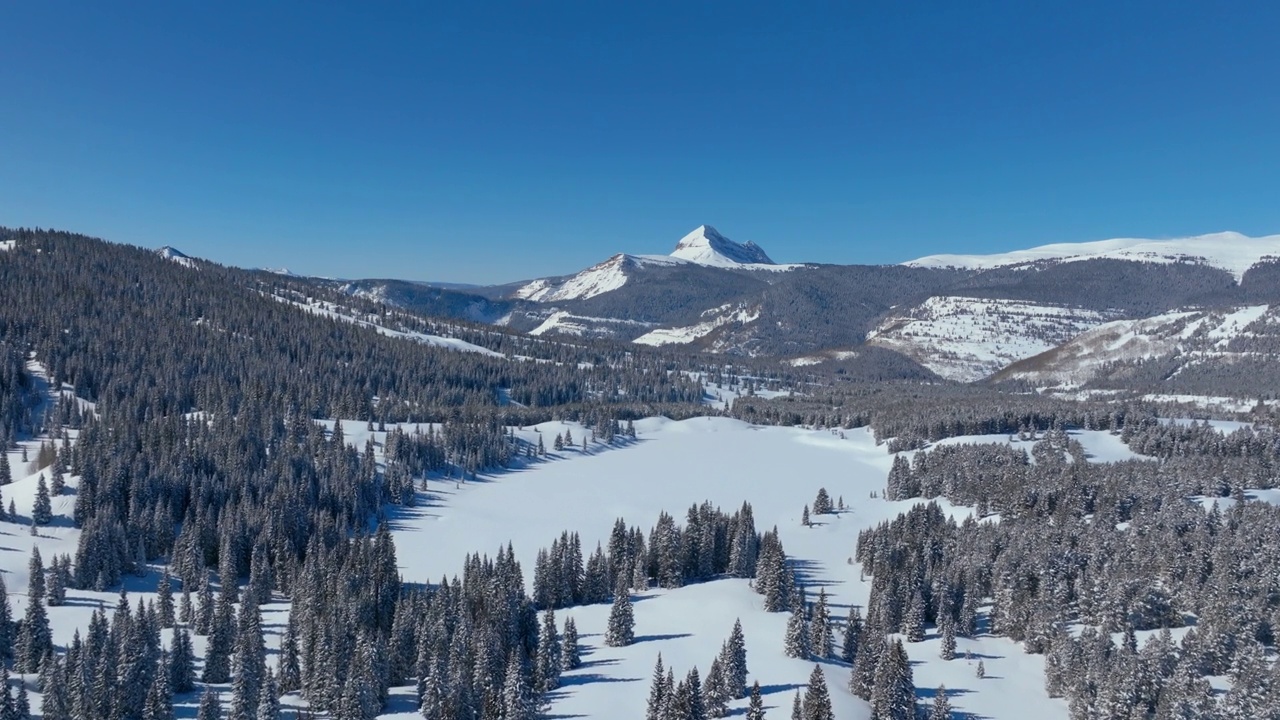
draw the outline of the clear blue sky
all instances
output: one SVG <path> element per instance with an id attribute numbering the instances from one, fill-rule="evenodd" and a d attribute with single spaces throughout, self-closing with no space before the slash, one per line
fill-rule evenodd
<path id="1" fill-rule="evenodd" d="M 0 224 L 65 228 L 153 248 L 168 243 L 192 254 L 242 266 L 282 266 L 311 274 L 489 282 L 569 272 L 620 251 L 665 253 L 692 227 L 707 222 L 738 241 L 755 240 L 778 261 L 894 262 L 936 252 L 999 251 L 1049 242 L 1124 236 L 1173 236 L 1231 229 L 1255 235 L 1280 232 L 1280 63 L 1278 3 L 1154 2 L 697 2 L 112 3 L 5 2 L 0 14 Z"/>

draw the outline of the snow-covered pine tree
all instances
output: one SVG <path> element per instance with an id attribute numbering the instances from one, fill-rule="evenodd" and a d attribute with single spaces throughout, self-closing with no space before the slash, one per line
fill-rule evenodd
<path id="1" fill-rule="evenodd" d="M 812 505 L 812 513 L 818 515 L 829 514 L 833 512 L 833 507 L 831 499 L 825 487 L 821 487 L 818 491 L 815 499 Z"/>
<path id="2" fill-rule="evenodd" d="M 518 653 L 514 650 L 508 659 L 502 693 L 503 720 L 532 720 L 537 716 L 535 703 L 530 696 L 528 683 Z"/>
<path id="3" fill-rule="evenodd" d="M 280 720 L 280 702 L 278 686 L 275 674 L 268 670 L 262 682 L 259 696 L 256 720 Z"/>
<path id="4" fill-rule="evenodd" d="M 719 657 L 712 660 L 702 687 L 702 701 L 707 717 L 712 718 L 724 718 L 727 714 L 729 697 L 724 670 Z"/>
<path id="5" fill-rule="evenodd" d="M 37 492 L 32 511 L 32 520 L 34 524 L 43 526 L 49 524 L 52 520 L 52 511 L 49 491 L 44 474 L 42 472 L 38 478 L 37 487 Z"/>
<path id="6" fill-rule="evenodd" d="M 860 613 L 856 606 L 850 605 L 842 636 L 840 659 L 847 663 L 853 664 L 857 656 L 863 625 Z"/>
<path id="7" fill-rule="evenodd" d="M 174 630 L 168 662 L 170 677 L 170 688 L 173 693 L 183 694 L 193 690 L 195 679 L 194 662 L 195 658 L 190 636 L 186 628 L 181 627 Z"/>
<path id="8" fill-rule="evenodd" d="M 167 565 L 158 581 L 157 590 L 157 609 L 160 628 L 172 628 L 175 623 L 175 613 L 171 579 Z"/>
<path id="9" fill-rule="evenodd" d="M 765 720 L 765 713 L 762 696 L 761 688 L 758 681 L 754 681 L 750 690 L 749 701 L 745 718 L 748 720 Z"/>
<path id="10" fill-rule="evenodd" d="M 569 616 L 565 621 L 561 647 L 561 670 L 570 670 L 575 669 L 581 665 L 580 649 L 575 620 Z"/>
<path id="11" fill-rule="evenodd" d="M 730 699 L 737 699 L 743 697 L 746 692 L 746 682 L 749 672 L 747 666 L 747 655 L 744 636 L 740 620 L 735 618 L 735 623 L 729 637 L 722 647 L 720 658 L 724 671 L 725 684 L 729 691 Z"/>
<path id="12" fill-rule="evenodd" d="M 608 621 L 605 637 L 606 645 L 613 647 L 630 645 L 634 639 L 634 617 L 632 604 L 626 584 L 620 579 L 616 586 L 615 597 Z"/>
<path id="13" fill-rule="evenodd" d="M 907 654 L 901 640 L 895 640 L 888 644 L 888 652 L 875 669 L 874 683 L 870 699 L 873 717 L 889 720 L 916 720 L 915 691 L 912 672 Z"/>
<path id="14" fill-rule="evenodd" d="M 534 662 L 534 691 L 544 695 L 558 687 L 560 673 L 561 647 L 553 610 L 549 608 L 543 612 L 541 627 Z"/>
<path id="15" fill-rule="evenodd" d="M 203 694 L 197 711 L 196 720 L 222 720 L 222 706 L 215 691 L 211 688 L 207 688 Z"/>
<path id="16" fill-rule="evenodd" d="M 800 609 L 791 613 L 786 626 L 786 632 L 784 640 L 784 651 L 787 657 L 806 659 L 810 656 L 809 637 L 809 630 L 804 610 Z"/>
<path id="17" fill-rule="evenodd" d="M 793 720 L 805 720 L 801 693 L 798 689 L 794 696 L 792 709 L 790 718 Z"/>
<path id="18" fill-rule="evenodd" d="M 805 691 L 803 703 L 803 714 L 804 720 L 835 720 L 825 676 L 820 665 L 815 664 Z"/>
<path id="19" fill-rule="evenodd" d="M 813 606 L 810 621 L 809 644 L 810 652 L 819 659 L 831 658 L 834 654 L 831 627 L 831 620 L 825 588 L 820 588 L 818 600 Z"/>
<path id="20" fill-rule="evenodd" d="M 932 703 L 928 720 L 951 720 L 951 716 L 952 709 L 947 694 L 945 686 L 939 686 L 935 692 L 933 703 Z"/>
<path id="21" fill-rule="evenodd" d="M 669 699 L 666 693 L 666 677 L 661 654 L 659 652 L 654 669 L 645 714 L 645 720 L 663 720 L 666 716 L 666 707 Z"/>
<path id="22" fill-rule="evenodd" d="M 170 678 L 170 671 L 167 654 L 162 654 L 161 658 L 147 693 L 142 716 L 144 720 L 174 720 L 173 695 L 169 682 Z"/>
<path id="23" fill-rule="evenodd" d="M 941 637 L 939 654 L 941 659 L 949 661 L 955 658 L 956 647 L 955 622 L 951 619 L 950 615 L 942 615 L 939 620 Z"/>

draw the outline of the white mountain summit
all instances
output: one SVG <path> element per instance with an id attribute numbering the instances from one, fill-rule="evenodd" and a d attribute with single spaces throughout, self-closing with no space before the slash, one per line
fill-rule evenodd
<path id="1" fill-rule="evenodd" d="M 719 267 L 740 267 L 746 265 L 775 265 L 762 248 L 751 242 L 737 243 L 721 235 L 713 226 L 701 225 L 681 239 L 670 256 L 698 264 Z"/>

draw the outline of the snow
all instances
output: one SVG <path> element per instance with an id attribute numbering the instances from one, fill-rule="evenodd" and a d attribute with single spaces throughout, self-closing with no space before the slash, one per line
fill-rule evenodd
<path id="1" fill-rule="evenodd" d="M 13 250 L 16 244 L 16 240 L 8 240 L 6 241 L 0 241 L 0 251 L 8 251 Z"/>
<path id="2" fill-rule="evenodd" d="M 1117 436 L 1108 431 L 1092 430 L 1069 430 L 1068 434 L 1070 438 L 1079 442 L 1083 446 L 1087 460 L 1096 463 L 1106 463 L 1119 462 L 1137 459 L 1145 460 L 1152 459 L 1134 452 Z M 1037 436 L 1037 440 L 1022 440 L 1013 435 L 1005 434 L 990 434 L 952 437 L 938 441 L 931 446 L 986 444 L 1005 444 L 1016 449 L 1023 449 L 1030 454 L 1033 444 L 1043 437 Z"/>
<path id="3" fill-rule="evenodd" d="M 868 343 L 903 353 L 944 378 L 965 382 L 981 380 L 1016 361 L 1043 353 L 1084 332 L 1105 323 L 1109 318 L 1107 314 L 1068 306 L 1020 301 L 952 296 L 938 296 L 882 321 L 868 336 Z"/>
<path id="4" fill-rule="evenodd" d="M 432 346 L 464 352 L 470 352 L 495 357 L 506 357 L 503 354 L 459 339 L 411 331 L 403 331 L 390 328 L 337 311 L 337 307 L 324 301 L 298 302 L 275 296 L 277 300 L 298 306 L 314 314 L 332 318 L 364 327 L 373 328 L 381 335 L 409 340 Z"/>
<path id="5" fill-rule="evenodd" d="M 164 246 L 155 251 L 159 256 L 165 259 L 171 260 L 185 267 L 194 267 L 195 263 L 193 259 L 174 248 L 170 246 Z"/>
<path id="6" fill-rule="evenodd" d="M 539 325 L 528 332 L 529 335 L 538 336 L 551 332 L 580 336 L 590 336 L 602 334 L 599 326 L 617 325 L 647 327 L 651 324 L 640 321 L 612 318 L 606 318 L 577 315 L 566 311 L 554 311 Z"/>
<path id="7" fill-rule="evenodd" d="M 725 268 L 776 271 L 791 270 L 804 265 L 778 265 L 757 245 L 751 242 L 737 243 L 720 234 L 713 226 L 701 225 L 682 238 L 669 256 L 697 264 Z"/>
<path id="8" fill-rule="evenodd" d="M 741 305 L 730 312 L 725 312 L 727 305 L 713 310 L 705 311 L 702 315 L 721 313 L 709 320 L 689 326 L 655 329 L 631 341 L 641 345 L 657 346 L 671 344 L 688 344 L 704 337 L 720 327 L 732 323 L 747 324 L 759 319 L 759 307 L 749 309 Z"/>
<path id="9" fill-rule="evenodd" d="M 586 299 L 617 290 L 626 284 L 628 277 L 625 271 L 631 257 L 620 253 L 604 262 L 591 267 L 565 280 L 558 282 L 546 279 L 534 280 L 516 291 L 513 297 L 538 302 L 551 302 Z"/>
<path id="10" fill-rule="evenodd" d="M 813 598 L 820 586 L 828 591 L 835 616 L 843 617 L 849 602 L 865 606 L 871 583 L 860 581 L 858 565 L 849 564 L 859 530 L 895 517 L 916 503 L 868 498 L 882 489 L 892 458 L 865 430 L 839 432 L 755 426 L 727 418 L 697 418 L 681 422 L 655 418 L 636 422 L 638 441 L 609 450 L 565 450 L 546 462 L 456 485 L 433 481 L 434 501 L 427 507 L 397 508 L 390 517 L 403 575 L 410 582 L 431 582 L 459 572 L 464 555 L 479 550 L 491 554 L 510 540 L 530 582 L 535 555 L 567 528 L 580 532 L 585 552 L 606 540 L 616 517 L 648 529 L 663 509 L 681 519 L 688 506 L 707 499 L 730 512 L 746 500 L 752 502 L 758 529 L 778 526 L 786 551 L 798 562 Z M 784 657 L 782 643 L 787 614 L 764 613 L 761 598 L 744 581 L 723 580 L 670 591 L 652 590 L 635 596 L 636 644 L 623 648 L 606 648 L 602 642 L 608 604 L 557 611 L 557 620 L 574 617 L 584 644 L 585 667 L 566 675 L 549 708 L 552 716 L 595 718 L 636 717 L 642 712 L 657 653 L 680 676 L 695 664 L 703 674 L 738 617 L 743 621 L 751 673 L 765 688 L 771 715 L 785 716 L 796 688 L 805 684 L 814 663 Z M 1066 704 L 1044 696 L 1041 657 L 1025 655 L 1017 644 L 993 636 L 958 640 L 960 656 L 972 651 L 975 660 L 940 661 L 935 636 L 908 647 L 918 687 L 923 691 L 946 683 L 958 711 L 999 720 L 1025 717 L 1066 718 Z M 825 671 L 838 718 L 868 718 L 867 705 L 844 689 L 849 669 L 838 663 L 825 663 Z M 800 511 L 822 485 L 853 508 L 839 515 L 815 516 L 816 527 L 800 526 Z M 578 440 L 587 432 L 580 425 L 552 422 L 516 431 L 520 438 L 535 441 L 540 431 L 545 443 L 568 428 Z M 344 433 L 353 445 L 364 443 L 363 424 L 344 424 Z M 989 677 L 979 681 L 973 674 L 977 658 L 984 661 Z M 942 503 L 948 512 L 963 519 L 972 511 Z M 402 706 L 391 717 L 414 718 L 414 708 Z"/>
<path id="11" fill-rule="evenodd" d="M 1222 232 L 1191 237 L 1163 240 L 1123 238 L 1081 243 L 1058 243 L 1005 253 L 985 255 L 967 255 L 945 254 L 924 257 L 904 264 L 917 267 L 950 267 L 972 269 L 985 269 L 1014 266 L 1024 266 L 1047 261 L 1069 262 L 1103 258 L 1166 263 L 1181 262 L 1198 262 L 1229 271 L 1239 281 L 1247 270 L 1264 258 L 1280 256 L 1280 234 L 1253 238 L 1234 232 Z"/>

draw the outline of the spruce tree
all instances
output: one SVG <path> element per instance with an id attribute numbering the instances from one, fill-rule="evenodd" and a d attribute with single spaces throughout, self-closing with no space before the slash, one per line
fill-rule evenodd
<path id="1" fill-rule="evenodd" d="M 278 687 L 274 673 L 268 671 L 262 682 L 258 701 L 257 714 L 255 720 L 280 720 L 280 701 Z"/>
<path id="2" fill-rule="evenodd" d="M 560 672 L 561 648 L 554 616 L 554 611 L 548 608 L 543 614 L 537 649 L 535 656 L 534 675 L 534 690 L 540 694 L 545 694 L 558 687 Z"/>
<path id="3" fill-rule="evenodd" d="M 581 665 L 580 649 L 575 621 L 571 616 L 565 619 L 565 625 L 562 639 L 561 666 L 562 670 L 570 670 L 575 669 Z"/>
<path id="4" fill-rule="evenodd" d="M 143 720 L 174 720 L 173 699 L 170 683 L 170 670 L 167 657 L 163 654 L 147 693 L 143 713 Z"/>
<path id="5" fill-rule="evenodd" d="M 940 630 L 941 634 L 940 647 L 940 655 L 941 659 L 949 661 L 955 658 L 956 645 L 955 624 L 949 615 L 945 615 L 940 619 L 941 625 Z"/>
<path id="6" fill-rule="evenodd" d="M 196 717 L 196 720 L 222 720 L 222 707 L 217 695 L 212 688 L 206 688 L 201 698 Z"/>
<path id="7" fill-rule="evenodd" d="M 729 689 L 730 699 L 737 699 L 743 697 L 746 693 L 746 681 L 749 673 L 747 665 L 747 653 L 740 619 L 735 619 L 735 623 L 729 637 L 722 647 L 720 658 L 723 667 L 726 687 Z"/>
<path id="8" fill-rule="evenodd" d="M 887 720 L 915 720 L 916 715 L 915 698 L 915 689 L 908 656 L 901 640 L 895 640 L 887 646 L 887 655 L 877 665 L 870 699 L 873 716 Z"/>
<path id="9" fill-rule="evenodd" d="M 800 609 L 791 613 L 786 626 L 786 632 L 784 640 L 784 652 L 788 657 L 804 659 L 808 658 L 810 653 L 809 642 L 809 634 L 804 610 Z"/>
<path id="10" fill-rule="evenodd" d="M 727 704 L 730 699 L 724 673 L 724 668 L 718 656 L 711 662 L 702 689 L 702 699 L 707 717 L 712 718 L 724 718 L 728 712 Z"/>
<path id="11" fill-rule="evenodd" d="M 536 716 L 536 705 L 529 695 L 529 689 L 517 651 L 513 651 L 508 659 L 504 683 L 502 691 L 503 720 L 533 720 Z M 424 716 L 432 717 L 426 714 L 424 704 Z"/>
<path id="12" fill-rule="evenodd" d="M 843 631 L 840 659 L 853 665 L 857 656 L 863 625 L 859 610 L 851 604 Z"/>
<path id="13" fill-rule="evenodd" d="M 834 720 L 834 716 L 828 689 L 823 672 L 820 665 L 815 665 L 810 677 L 805 693 L 803 704 L 803 714 L 804 720 Z"/>
<path id="14" fill-rule="evenodd" d="M 629 645 L 634 641 L 634 617 L 632 604 L 628 590 L 625 583 L 619 582 L 615 590 L 615 597 L 608 621 L 605 637 L 605 644 L 612 647 L 619 647 Z"/>
<path id="15" fill-rule="evenodd" d="M 801 693 L 797 690 L 794 696 L 791 714 L 791 720 L 805 720 Z"/>
<path id="16" fill-rule="evenodd" d="M 758 681 L 754 681 L 750 691 L 748 708 L 746 714 L 746 720 L 765 720 L 765 713 L 762 696 L 762 692 Z"/>
<path id="17" fill-rule="evenodd" d="M 666 677 L 661 654 L 659 652 L 654 669 L 646 709 L 645 720 L 663 720 L 666 716 L 666 707 L 669 699 L 666 693 Z"/>
<path id="18" fill-rule="evenodd" d="M 186 628 L 180 628 L 174 630 L 168 661 L 170 677 L 170 688 L 172 692 L 181 694 L 189 692 L 193 689 L 195 680 L 194 662 L 195 658 L 190 636 Z"/>
<path id="19" fill-rule="evenodd" d="M 820 659 L 826 659 L 834 656 L 830 613 L 824 588 L 821 587 L 818 600 L 814 605 L 810 622 L 810 630 L 809 645 L 811 653 Z"/>
<path id="20" fill-rule="evenodd" d="M 157 608 L 160 627 L 165 628 L 172 628 L 175 623 L 174 603 L 170 576 L 167 565 L 158 581 L 157 590 Z"/>
<path id="21" fill-rule="evenodd" d="M 947 692 L 945 686 L 939 686 L 936 691 L 929 715 L 928 720 L 951 720 L 951 715 L 952 709 L 948 699 Z"/>
<path id="22" fill-rule="evenodd" d="M 37 492 L 32 511 L 32 520 L 34 524 L 43 526 L 49 524 L 52 520 L 52 510 L 49 490 L 43 473 L 38 477 L 37 488 Z"/>

